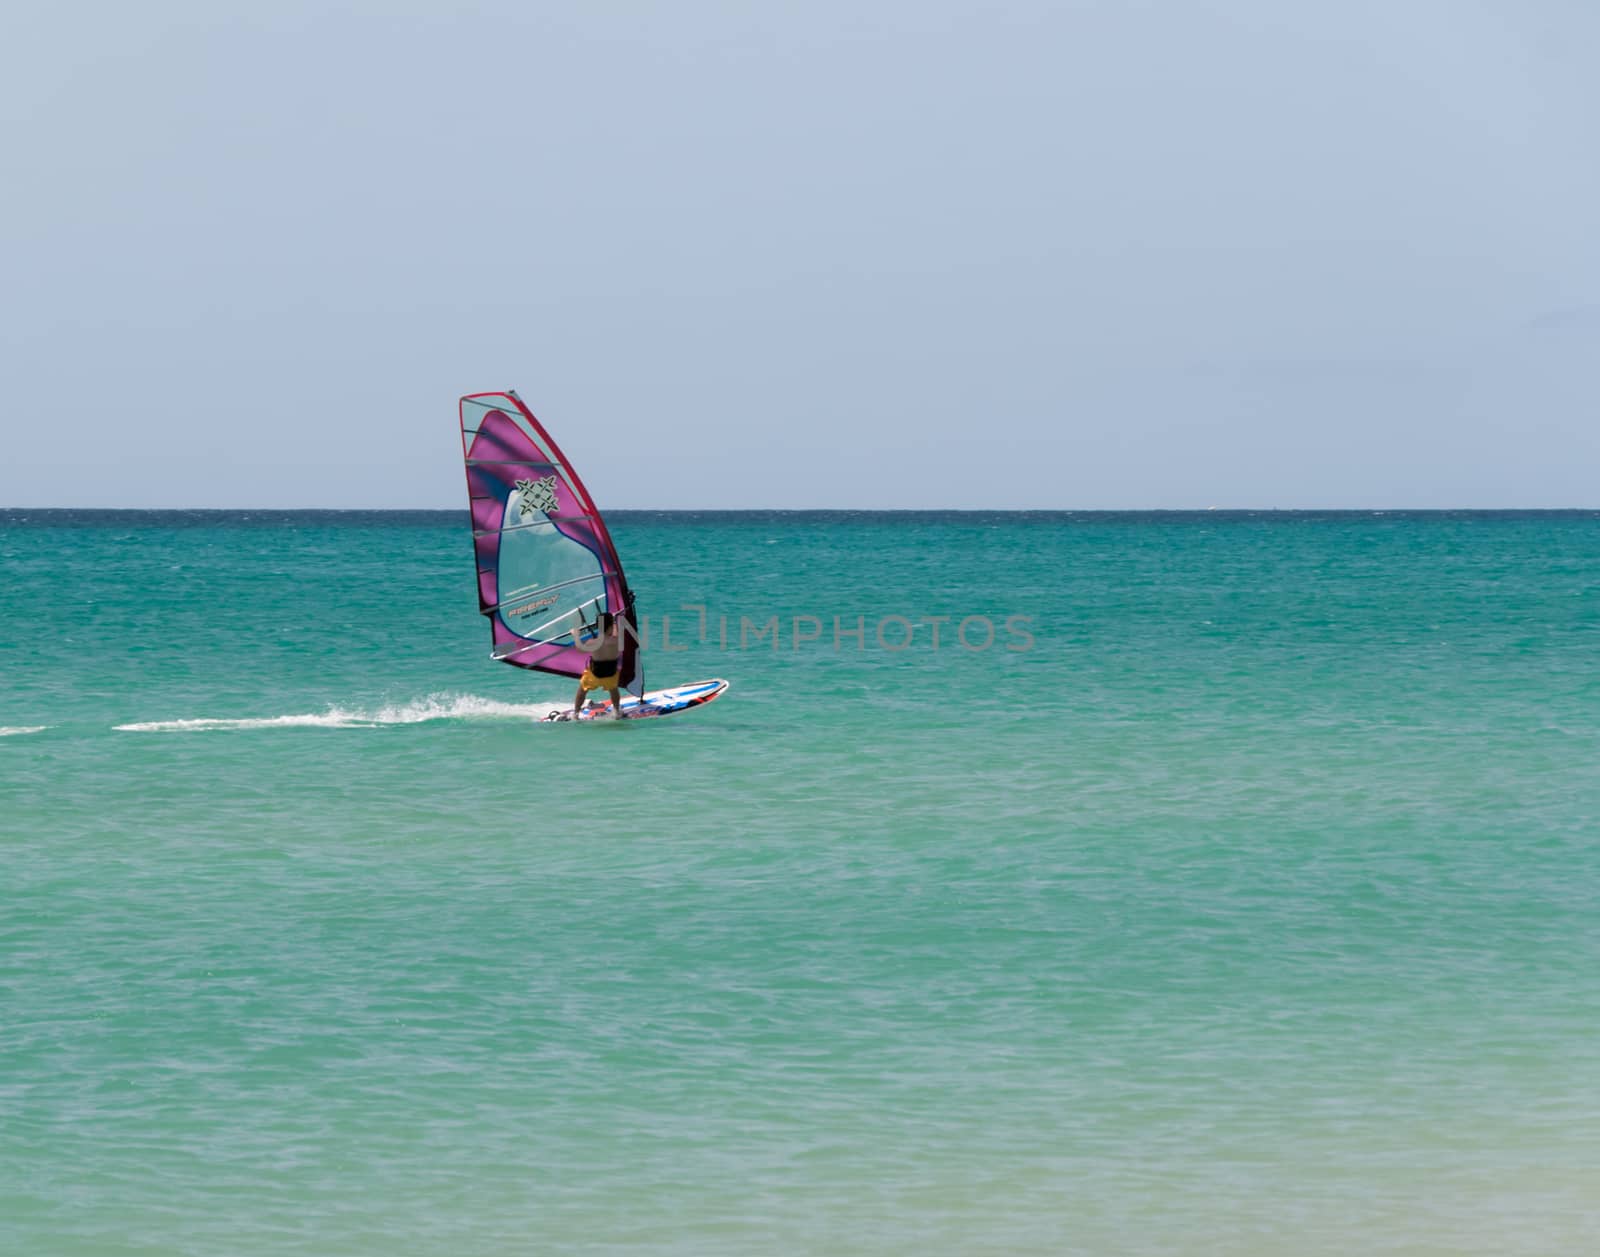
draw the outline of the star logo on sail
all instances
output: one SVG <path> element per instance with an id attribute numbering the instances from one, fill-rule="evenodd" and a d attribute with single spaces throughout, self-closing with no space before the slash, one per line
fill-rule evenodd
<path id="1" fill-rule="evenodd" d="M 515 486 L 520 496 L 518 505 L 520 517 L 524 519 L 536 511 L 551 513 L 557 511 L 558 503 L 555 491 L 556 476 L 552 474 L 539 480 L 525 479 L 517 480 Z"/>

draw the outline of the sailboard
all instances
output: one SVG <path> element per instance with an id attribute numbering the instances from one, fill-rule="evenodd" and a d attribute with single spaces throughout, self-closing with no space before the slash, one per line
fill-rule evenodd
<path id="1" fill-rule="evenodd" d="M 634 596 L 604 520 L 575 470 L 540 422 L 514 391 L 464 395 L 459 408 L 480 609 L 491 625 L 491 658 L 514 666 L 578 679 L 591 660 L 581 646 L 605 612 L 618 618 L 623 635 L 617 685 L 633 697 L 622 701 L 623 715 L 672 715 L 710 701 L 703 696 L 692 702 L 652 701 L 674 691 L 645 692 Z M 728 689 L 726 680 L 693 683 L 714 688 L 713 699 Z"/>
<path id="2" fill-rule="evenodd" d="M 650 691 L 638 696 L 630 694 L 622 698 L 620 706 L 622 718 L 643 718 L 677 714 L 714 700 L 726 692 L 729 683 L 722 679 L 710 679 L 662 690 Z M 613 718 L 612 705 L 607 699 L 587 705 L 577 716 L 568 707 L 551 713 L 543 719 L 555 722 L 578 720 L 586 721 Z"/>

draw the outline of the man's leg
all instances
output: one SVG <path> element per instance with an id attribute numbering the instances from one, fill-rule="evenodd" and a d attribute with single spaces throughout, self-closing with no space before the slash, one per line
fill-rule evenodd
<path id="1" fill-rule="evenodd" d="M 581 712 L 583 706 L 586 692 L 580 682 L 575 699 L 573 709 L 573 715 L 575 719 Z"/>
<path id="2" fill-rule="evenodd" d="M 620 692 L 617 688 L 612 688 L 608 691 L 610 696 L 613 707 L 613 718 L 621 719 L 622 715 Z"/>

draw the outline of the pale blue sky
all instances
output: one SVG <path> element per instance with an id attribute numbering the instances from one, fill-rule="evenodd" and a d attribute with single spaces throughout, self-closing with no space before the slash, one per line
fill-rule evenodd
<path id="1" fill-rule="evenodd" d="M 456 507 L 465 504 L 454 399 L 465 392 L 515 386 L 568 450 L 603 507 L 1482 507 L 1600 505 L 1600 7 L 1583 0 L 1116 3 L 533 3 L 40 4 L 7 15 L 0 38 L 2 505 Z"/>

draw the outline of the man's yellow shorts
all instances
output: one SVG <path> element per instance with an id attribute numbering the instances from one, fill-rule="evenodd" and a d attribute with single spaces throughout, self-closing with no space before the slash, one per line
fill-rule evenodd
<path id="1" fill-rule="evenodd" d="M 596 677 L 590 669 L 586 668 L 580 679 L 580 687 L 585 692 L 593 690 L 607 690 L 620 688 L 618 673 L 614 672 L 606 677 Z"/>

